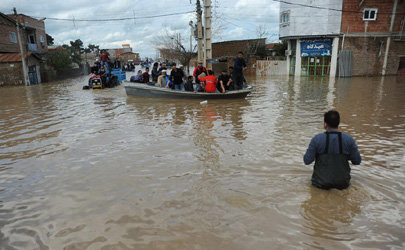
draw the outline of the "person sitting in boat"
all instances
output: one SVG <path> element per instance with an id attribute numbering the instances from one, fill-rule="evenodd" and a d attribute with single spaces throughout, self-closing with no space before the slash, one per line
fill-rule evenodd
<path id="1" fill-rule="evenodd" d="M 217 88 L 220 92 L 225 93 L 227 89 L 228 90 L 229 90 L 229 86 L 228 84 L 230 80 L 229 76 L 227 74 L 227 70 L 225 69 L 223 70 L 222 70 L 221 74 L 218 78 L 218 81 Z"/>
<path id="2" fill-rule="evenodd" d="M 212 93 L 219 93 L 216 86 L 218 82 L 214 74 L 215 74 L 214 71 L 210 70 L 208 72 L 208 76 L 201 78 L 199 78 L 199 80 L 205 82 L 205 92 Z"/>
<path id="3" fill-rule="evenodd" d="M 176 67 L 176 63 L 173 63 L 171 73 L 169 78 L 175 90 L 179 90 L 184 91 L 185 89 L 183 81 L 184 74 L 183 71 Z"/>
<path id="4" fill-rule="evenodd" d="M 142 75 L 143 79 L 143 83 L 144 83 L 148 84 L 149 82 L 150 77 L 149 74 L 149 67 L 147 67 L 146 66 L 145 71 Z"/>
<path id="5" fill-rule="evenodd" d="M 159 65 L 156 61 L 153 66 L 152 73 L 152 81 L 153 83 L 157 83 L 157 81 L 159 76 L 158 67 Z"/>
<path id="6" fill-rule="evenodd" d="M 169 77 L 167 76 L 167 72 L 166 70 L 162 70 L 162 74 L 158 77 L 157 84 L 158 87 L 167 87 L 169 82 Z"/>
<path id="7" fill-rule="evenodd" d="M 143 79 L 142 70 L 138 70 L 138 73 L 135 77 L 135 82 L 142 83 L 143 81 Z"/>
<path id="8" fill-rule="evenodd" d="M 190 92 L 194 91 L 193 84 L 193 76 L 188 76 L 185 84 L 185 91 L 192 91 Z"/>
<path id="9" fill-rule="evenodd" d="M 198 66 L 194 69 L 193 74 L 196 80 L 195 81 L 195 86 L 194 88 L 197 92 L 202 86 L 201 87 L 200 82 L 199 78 L 202 73 L 205 73 L 205 75 L 208 75 L 208 73 L 205 67 L 203 67 L 203 61 L 199 61 L 198 64 Z"/>
<path id="10" fill-rule="evenodd" d="M 227 86 L 228 90 L 236 90 L 233 80 L 233 66 L 231 66 L 228 68 L 229 72 L 228 77 L 229 75 L 229 83 L 228 81 Z"/>

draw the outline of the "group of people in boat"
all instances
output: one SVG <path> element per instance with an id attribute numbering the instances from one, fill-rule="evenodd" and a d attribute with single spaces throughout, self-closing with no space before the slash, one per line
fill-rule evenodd
<path id="1" fill-rule="evenodd" d="M 233 67 L 232 66 L 227 69 L 222 70 L 221 74 L 217 77 L 215 76 L 215 72 L 211 70 L 207 70 L 203 65 L 202 61 L 198 61 L 198 66 L 194 69 L 193 74 L 188 76 L 182 64 L 178 68 L 176 64 L 172 62 L 170 76 L 168 73 L 168 69 L 165 63 L 162 63 L 160 69 L 158 62 L 154 63 L 151 74 L 149 74 L 149 67 L 145 68 L 145 71 L 139 70 L 136 75 L 131 77 L 130 81 L 135 82 L 142 83 L 163 88 L 169 88 L 180 91 L 206 92 L 213 93 L 225 93 L 226 91 L 239 90 L 246 87 L 246 81 L 243 75 L 243 71 L 247 69 L 246 63 L 243 57 L 243 53 L 239 52 Z"/>

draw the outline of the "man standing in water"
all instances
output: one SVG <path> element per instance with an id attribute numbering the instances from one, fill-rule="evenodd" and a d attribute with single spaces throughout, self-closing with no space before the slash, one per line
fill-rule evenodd
<path id="1" fill-rule="evenodd" d="M 233 71 L 233 75 L 232 79 L 234 83 L 234 87 L 238 90 L 242 89 L 243 87 L 243 81 L 244 77 L 243 75 L 243 71 L 247 69 L 246 63 L 243 57 L 243 52 L 239 51 L 238 54 L 237 58 L 235 59 Z"/>
<path id="2" fill-rule="evenodd" d="M 329 111 L 324 114 L 324 127 L 326 132 L 313 137 L 305 154 L 303 159 L 305 164 L 308 165 L 315 161 L 314 169 L 312 177 L 312 185 L 322 189 L 332 189 L 330 188 L 344 189 L 348 187 L 350 183 L 350 169 L 349 160 L 355 165 L 359 165 L 361 162 L 361 157 L 354 139 L 349 135 L 338 130 L 338 128 L 340 121 L 340 114 L 336 111 Z"/>

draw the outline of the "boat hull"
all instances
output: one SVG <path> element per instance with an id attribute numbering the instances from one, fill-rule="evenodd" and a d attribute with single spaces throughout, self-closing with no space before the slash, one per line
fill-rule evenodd
<path id="1" fill-rule="evenodd" d="M 171 89 L 152 86 L 140 83 L 136 83 L 124 81 L 124 85 L 126 92 L 128 96 L 133 96 L 153 98 L 162 98 L 185 99 L 227 99 L 244 98 L 252 91 L 249 89 L 239 90 L 233 91 L 229 91 L 225 93 L 216 93 L 196 92 L 198 93 L 187 91 L 176 91 Z"/>

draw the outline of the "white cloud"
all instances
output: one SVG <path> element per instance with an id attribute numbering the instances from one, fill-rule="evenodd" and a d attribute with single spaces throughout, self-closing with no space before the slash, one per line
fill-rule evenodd
<path id="1" fill-rule="evenodd" d="M 47 17 L 45 21 L 47 33 L 53 36 L 56 43 L 63 43 L 67 44 L 71 41 L 81 39 L 86 47 L 90 43 L 99 45 L 104 48 L 115 48 L 127 43 L 131 44 L 135 51 L 140 53 L 141 57 L 152 57 L 156 54 L 154 46 L 150 41 L 158 34 L 168 31 L 172 33 L 180 33 L 184 44 L 189 45 L 190 30 L 189 23 L 190 19 L 196 24 L 195 5 L 195 0 L 190 4 L 190 0 L 167 0 L 153 1 L 139 0 L 135 1 L 127 0 L 116 0 L 112 1 L 94 0 L 85 1 L 81 0 L 56 0 L 52 1 L 44 0 L 38 0 L 34 3 L 29 0 L 2 0 L 0 11 L 7 14 L 12 13 L 12 8 L 16 7 L 18 12 L 38 18 Z M 260 25 L 265 24 L 270 33 L 278 33 L 279 4 L 273 1 L 263 0 L 222 0 L 220 1 L 212 1 L 213 28 L 222 27 L 220 32 L 213 37 L 213 41 L 248 39 L 257 37 L 255 30 Z M 84 19 L 89 20 L 127 18 L 137 18 L 135 19 L 104 22 L 98 21 L 87 22 L 79 21 Z M 152 18 L 145 18 L 152 16 L 186 12 L 188 11 L 193 13 Z M 75 21 L 52 20 L 51 18 L 62 18 L 73 19 L 74 16 Z"/>

